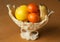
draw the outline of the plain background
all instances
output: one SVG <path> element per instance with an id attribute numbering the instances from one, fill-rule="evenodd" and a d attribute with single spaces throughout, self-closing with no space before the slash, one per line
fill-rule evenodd
<path id="1" fill-rule="evenodd" d="M 0 42 L 60 42 L 60 1 L 58 0 L 0 0 Z M 20 37 L 20 29 L 11 19 L 8 14 L 8 10 L 6 6 L 8 4 L 14 5 L 15 4 L 17 6 L 24 4 L 29 4 L 30 3 L 33 2 L 37 4 L 43 3 L 44 4 L 50 9 L 54 11 L 56 13 L 54 13 L 49 17 L 49 21 L 40 31 L 40 36 L 37 40 L 33 41 L 29 41 L 25 40 Z"/>

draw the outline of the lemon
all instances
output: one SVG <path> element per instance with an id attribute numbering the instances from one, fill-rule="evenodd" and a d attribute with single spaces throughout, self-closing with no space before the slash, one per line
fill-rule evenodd
<path id="1" fill-rule="evenodd" d="M 18 7 L 15 12 L 15 17 L 19 20 L 23 21 L 27 19 L 28 11 L 27 10 L 27 6 L 26 5 L 22 5 Z"/>

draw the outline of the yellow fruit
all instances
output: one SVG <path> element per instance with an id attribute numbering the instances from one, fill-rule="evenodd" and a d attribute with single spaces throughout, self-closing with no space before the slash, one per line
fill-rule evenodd
<path id="1" fill-rule="evenodd" d="M 19 20 L 23 21 L 27 19 L 28 11 L 27 10 L 27 6 L 26 5 L 22 5 L 16 9 L 15 13 L 15 17 Z"/>
<path id="2" fill-rule="evenodd" d="M 39 5 L 40 13 L 40 17 L 43 21 L 45 19 L 45 15 L 49 14 L 48 13 L 47 7 L 44 5 Z"/>

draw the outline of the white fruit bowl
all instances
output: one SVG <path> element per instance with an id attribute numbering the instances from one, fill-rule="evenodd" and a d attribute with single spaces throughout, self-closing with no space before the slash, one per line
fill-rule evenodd
<path id="1" fill-rule="evenodd" d="M 50 14 L 46 14 L 43 20 L 42 21 L 37 23 L 25 22 L 17 20 L 13 14 L 14 12 L 15 14 L 15 5 L 11 6 L 12 5 L 7 5 L 8 11 L 8 13 L 10 17 L 21 29 L 20 28 L 21 32 L 20 34 L 23 39 L 30 40 L 36 40 L 37 39 L 39 34 L 38 29 L 42 28 L 45 24 L 46 25 L 49 19 L 49 17 L 53 12 L 54 11 L 47 12 Z M 12 7 L 12 8 L 11 9 L 11 7 Z"/>

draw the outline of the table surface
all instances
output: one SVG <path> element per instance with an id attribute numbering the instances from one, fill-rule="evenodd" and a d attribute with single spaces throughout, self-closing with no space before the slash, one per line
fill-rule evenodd
<path id="1" fill-rule="evenodd" d="M 0 0 L 0 42 L 60 42 L 60 0 Z M 43 3 L 44 4 L 50 9 L 54 11 L 54 13 L 49 17 L 49 21 L 40 31 L 40 36 L 37 40 L 33 41 L 29 41 L 25 40 L 20 37 L 20 29 L 11 19 L 8 14 L 8 10 L 6 6 L 8 4 L 14 5 L 14 3 L 17 7 L 18 6 L 22 4 L 26 4 L 30 3 L 33 2 L 37 4 Z"/>

